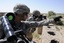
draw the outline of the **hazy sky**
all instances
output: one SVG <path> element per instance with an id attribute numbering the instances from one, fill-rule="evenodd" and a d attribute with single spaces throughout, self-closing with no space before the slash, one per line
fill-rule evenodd
<path id="1" fill-rule="evenodd" d="M 13 7 L 17 4 L 19 4 L 19 3 L 27 5 L 30 9 L 31 12 L 35 11 L 33 10 L 38 10 L 42 13 L 46 13 L 51 10 L 58 13 L 59 12 L 60 13 L 64 13 L 64 0 L 0 0 L 0 12 L 9 12 L 13 11 Z"/>

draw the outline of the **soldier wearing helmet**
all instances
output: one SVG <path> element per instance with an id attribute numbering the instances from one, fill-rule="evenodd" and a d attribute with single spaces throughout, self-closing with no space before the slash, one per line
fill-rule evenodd
<path id="1" fill-rule="evenodd" d="M 31 21 L 41 21 L 42 19 L 43 18 L 40 19 L 41 16 L 40 11 L 36 10 L 34 10 L 32 14 L 33 15 L 26 20 Z M 35 28 L 34 28 L 30 30 L 32 33 L 37 29 Z"/>
<path id="2" fill-rule="evenodd" d="M 10 12 L 5 14 L 4 16 L 7 16 L 8 18 L 9 14 L 15 15 L 12 17 L 15 17 L 12 23 L 11 24 L 13 28 L 14 31 L 20 30 L 21 27 L 22 30 L 26 31 L 26 27 L 25 24 L 21 23 L 21 21 L 25 21 L 27 19 L 28 15 L 30 12 L 29 6 L 28 8 L 27 6 L 22 4 L 17 4 L 19 5 L 14 6 L 13 11 L 15 13 L 10 13 Z M 1 21 L 0 22 L 0 39 L 4 39 L 6 37 L 4 31 L 3 25 Z M 1 20 L 2 18 L 3 17 L 0 18 Z M 7 19 L 9 20 L 9 18 Z M 23 32 L 22 34 L 24 34 Z M 19 35 L 18 33 L 17 35 Z M 11 20 L 11 19 L 10 18 L 10 20 Z M 9 22 L 10 22 L 11 21 L 9 21 Z M 26 33 L 27 32 L 25 32 L 25 33 Z M 13 40 L 13 39 L 12 38 L 12 40 Z M 12 43 L 12 42 L 11 41 L 11 43 Z"/>
<path id="3" fill-rule="evenodd" d="M 41 21 L 39 17 L 40 17 L 41 13 L 40 15 L 40 11 L 36 10 L 34 10 L 32 14 L 33 15 L 26 20 L 31 21 Z M 42 32 L 42 27 L 38 27 L 38 33 L 41 34 Z M 31 28 L 30 31 L 31 34 L 37 29 L 35 28 Z M 40 31 L 40 32 L 39 33 L 39 31 Z M 32 38 L 31 37 L 31 39 L 32 39 Z"/>
<path id="4" fill-rule="evenodd" d="M 15 27 L 14 28 L 16 28 L 18 26 L 18 28 L 21 28 L 22 29 L 22 28 L 25 28 L 24 31 L 25 31 L 26 36 L 29 40 L 32 41 L 32 34 L 29 32 L 29 29 L 26 29 L 25 24 L 21 23 L 21 21 L 26 21 L 27 18 L 29 13 L 30 13 L 30 9 L 26 5 L 21 5 L 21 4 L 17 5 L 13 8 L 13 10 L 15 14 L 15 22 L 14 23 L 16 24 L 14 25 Z M 21 27 L 18 26 L 18 25 L 21 25 Z M 25 30 L 26 29 L 26 31 Z M 17 26 L 16 25 L 17 25 Z M 15 30 L 16 30 L 16 29 Z M 27 31 L 27 32 L 26 32 Z"/>
<path id="5" fill-rule="evenodd" d="M 34 11 L 33 12 L 33 20 L 36 21 L 41 21 L 43 19 L 39 17 L 41 17 L 40 11 L 36 10 Z M 42 34 L 42 27 L 37 27 L 38 29 L 37 30 L 38 34 Z M 34 28 L 30 31 L 34 32 L 36 29 L 37 28 Z"/>

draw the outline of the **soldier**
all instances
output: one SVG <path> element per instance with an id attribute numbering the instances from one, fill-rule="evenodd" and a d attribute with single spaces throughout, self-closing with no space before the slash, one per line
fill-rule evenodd
<path id="1" fill-rule="evenodd" d="M 25 5 L 19 4 L 15 6 L 14 6 L 13 10 L 15 15 L 14 14 L 15 18 L 14 20 L 11 24 L 14 30 L 15 31 L 19 30 L 19 28 L 23 29 L 24 30 L 27 28 L 25 27 L 24 29 L 25 24 L 21 23 L 21 21 L 25 21 L 27 19 L 28 15 L 28 14 L 30 11 L 30 9 Z M 3 39 L 5 36 L 4 30 L 1 22 L 0 25 L 0 39 Z M 3 16 L 8 16 L 6 14 Z M 1 18 L 0 17 L 0 19 L 1 19 Z"/>
<path id="2" fill-rule="evenodd" d="M 36 11 L 33 11 L 33 13 L 31 17 L 28 17 L 27 21 L 39 21 L 38 18 L 40 16 L 40 12 L 38 10 L 34 10 Z M 33 38 L 33 35 L 32 34 L 36 29 L 37 28 L 32 28 L 30 29 L 29 30 L 29 37 L 31 37 L 30 40 L 34 39 Z"/>
<path id="3" fill-rule="evenodd" d="M 38 10 L 34 10 L 32 14 L 33 15 L 26 20 L 30 21 L 39 21 L 43 20 L 43 17 Z M 38 34 L 42 34 L 42 27 L 38 27 L 38 28 L 37 31 L 38 29 Z M 33 28 L 33 30 L 31 27 L 30 31 L 33 33 L 36 29 L 37 28 Z"/>
<path id="4" fill-rule="evenodd" d="M 16 14 L 15 21 L 14 23 L 16 24 L 14 25 L 15 27 L 14 27 L 16 31 L 16 28 L 15 27 L 17 27 L 18 26 L 18 28 L 23 28 L 24 31 L 25 31 L 26 36 L 30 41 L 33 41 L 31 39 L 32 36 L 31 36 L 32 34 L 29 32 L 29 29 L 27 29 L 27 26 L 26 27 L 24 23 L 21 23 L 21 21 L 26 21 L 27 18 L 28 18 L 28 15 L 30 13 L 30 9 L 26 5 L 21 5 L 21 4 L 15 6 L 13 10 L 14 10 L 14 13 Z M 18 25 L 21 25 L 20 27 Z M 26 32 L 26 30 L 28 31 Z M 15 22 L 16 22 L 16 23 Z M 16 25 L 17 25 L 17 26 Z"/>

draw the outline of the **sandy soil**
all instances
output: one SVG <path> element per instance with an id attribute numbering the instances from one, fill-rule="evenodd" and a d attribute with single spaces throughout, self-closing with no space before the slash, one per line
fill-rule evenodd
<path id="1" fill-rule="evenodd" d="M 33 36 L 34 38 L 32 39 L 38 43 L 54 43 L 52 42 L 57 43 L 64 43 L 64 26 L 57 26 L 53 25 L 55 26 L 51 26 L 51 28 L 49 28 L 46 26 L 43 27 L 42 35 L 40 35 L 37 33 L 37 29 L 33 34 Z M 52 34 L 51 34 L 47 32 L 52 32 Z"/>

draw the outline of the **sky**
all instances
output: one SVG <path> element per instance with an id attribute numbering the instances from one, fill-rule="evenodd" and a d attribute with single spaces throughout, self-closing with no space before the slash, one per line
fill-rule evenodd
<path id="1" fill-rule="evenodd" d="M 13 8 L 15 5 L 21 3 L 19 4 L 24 4 L 28 6 L 30 8 L 30 12 L 33 12 L 34 10 L 38 10 L 42 13 L 47 13 L 49 11 L 53 11 L 57 13 L 64 13 L 64 0 L 0 0 L 0 12 L 13 12 Z"/>

